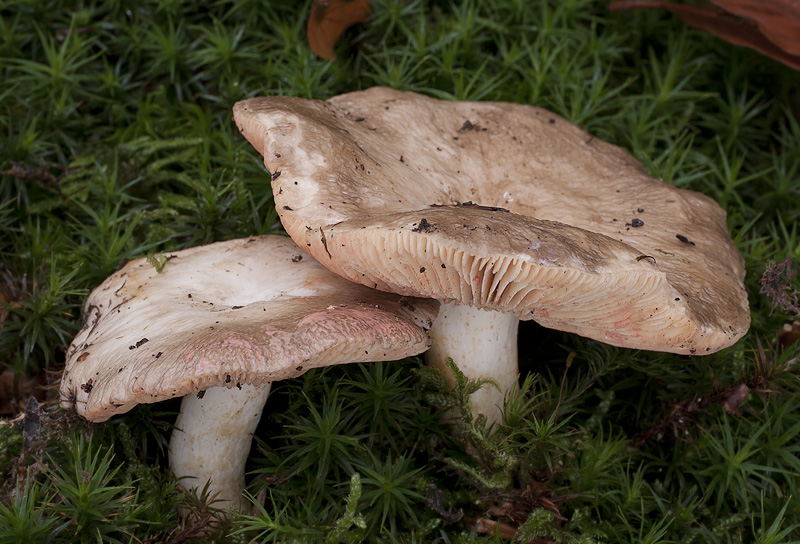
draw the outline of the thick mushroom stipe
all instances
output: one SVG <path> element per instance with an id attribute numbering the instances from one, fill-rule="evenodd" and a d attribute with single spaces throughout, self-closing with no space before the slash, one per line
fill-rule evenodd
<path id="1" fill-rule="evenodd" d="M 425 363 L 438 369 L 454 384 L 446 364 L 447 357 L 452 358 L 462 373 L 471 380 L 491 379 L 494 383 L 485 385 L 469 397 L 473 415 L 484 414 L 490 423 L 501 419 L 505 395 L 516 387 L 517 377 L 517 336 L 519 321 L 514 315 L 493 311 L 489 311 L 452 302 L 443 304 L 430 332 L 433 346 L 425 353 Z"/>
<path id="2" fill-rule="evenodd" d="M 262 97 L 236 103 L 233 115 L 241 132 L 263 156 L 266 167 L 273 173 L 272 188 L 280 219 L 295 242 L 331 270 L 352 281 L 381 290 L 466 304 L 481 309 L 503 312 L 553 328 L 576 333 L 617 346 L 689 354 L 709 354 L 737 342 L 749 328 L 749 309 L 743 283 L 744 264 L 728 233 L 724 212 L 710 197 L 653 179 L 627 151 L 602 141 L 547 110 L 519 104 L 441 101 L 414 93 L 374 88 L 321 101 L 284 97 Z"/>
<path id="3" fill-rule="evenodd" d="M 270 382 L 260 386 L 243 385 L 239 388 L 212 387 L 204 392 L 202 396 L 190 395 L 183 397 L 181 408 L 170 440 L 169 451 L 170 467 L 182 486 L 188 489 L 202 490 L 207 481 L 215 494 L 212 505 L 217 508 L 229 505 L 242 509 L 246 504 L 241 492 L 245 487 L 245 462 L 250 452 L 252 438 L 260 420 L 263 408 L 270 390 Z"/>
<path id="4" fill-rule="evenodd" d="M 270 382 L 298 376 L 313 368 L 355 362 L 399 359 L 424 352 L 431 343 L 426 332 L 438 312 L 438 302 L 383 293 L 349 282 L 333 274 L 299 250 L 288 237 L 264 236 L 218 243 L 169 253 L 162 272 L 145 259 L 132 260 L 93 291 L 85 304 L 85 324 L 67 351 L 67 363 L 61 382 L 61 407 L 73 409 L 88 420 L 99 422 L 140 405 L 184 396 L 177 437 L 171 445 L 172 469 L 179 475 L 204 480 L 229 463 L 234 472 L 241 469 L 247 456 L 253 419 L 260 413 Z M 208 390 L 210 396 L 230 398 L 230 418 L 202 424 L 209 400 L 197 401 L 195 394 Z M 237 476 L 235 486 L 226 475 L 212 478 L 211 492 L 220 492 L 225 500 L 237 502 L 243 480 Z M 210 435 L 217 436 L 218 451 L 227 455 L 223 460 L 207 461 L 215 456 L 205 451 L 182 451 L 177 442 L 202 447 L 211 443 Z M 254 395 L 238 391 L 249 385 L 262 392 L 237 412 L 237 398 L 248 399 Z"/>

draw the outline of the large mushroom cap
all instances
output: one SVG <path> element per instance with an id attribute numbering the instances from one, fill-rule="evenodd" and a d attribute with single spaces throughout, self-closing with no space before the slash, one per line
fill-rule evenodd
<path id="1" fill-rule="evenodd" d="M 311 368 L 351 362 L 398 359 L 420 353 L 430 345 L 425 329 L 436 316 L 436 301 L 408 299 L 353 284 L 333 274 L 303 254 L 290 239 L 277 235 L 227 241 L 170 253 L 161 273 L 145 259 L 133 260 L 101 284 L 88 298 L 85 309 L 85 324 L 69 348 L 61 388 L 62 407 L 74 409 L 89 420 L 103 421 L 140 403 L 152 403 L 197 392 L 216 386 L 257 385 L 300 375 Z"/>
<path id="2" fill-rule="evenodd" d="M 460 301 L 480 308 L 503 311 L 554 328 L 577 333 L 618 346 L 686 353 L 710 353 L 734 343 L 750 326 L 743 262 L 727 231 L 724 211 L 709 197 L 653 179 L 625 150 L 597 139 L 553 113 L 534 107 L 505 103 L 446 102 L 413 93 L 377 88 L 337 96 L 325 102 L 285 97 L 254 98 L 240 102 L 233 109 L 241 133 L 261 152 L 273 178 L 273 195 L 284 226 L 293 239 L 332 271 L 364 285 L 401 294 Z"/>

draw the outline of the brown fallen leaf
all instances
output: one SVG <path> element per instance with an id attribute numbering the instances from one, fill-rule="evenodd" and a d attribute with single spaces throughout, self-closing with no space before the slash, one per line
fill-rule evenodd
<path id="1" fill-rule="evenodd" d="M 732 4 L 737 14 L 732 13 L 716 5 L 709 3 L 688 5 L 669 2 L 642 0 L 628 0 L 609 4 L 609 11 L 617 11 L 640 8 L 666 9 L 679 17 L 682 21 L 690 26 L 707 31 L 733 44 L 751 48 L 796 70 L 800 70 L 800 54 L 794 52 L 800 45 L 800 20 L 796 25 L 792 22 L 800 18 L 800 5 L 787 0 L 777 0 L 768 2 L 764 0 L 715 0 L 717 4 L 725 6 Z M 774 13 L 783 14 L 785 24 L 775 25 Z M 747 18 L 742 18 L 737 15 L 740 11 L 742 15 L 747 13 Z M 785 49 L 787 42 L 792 45 Z"/>
<path id="2" fill-rule="evenodd" d="M 505 540 L 517 542 L 518 533 L 517 529 L 510 525 L 484 518 L 466 518 L 465 516 L 464 520 L 469 528 L 480 534 L 496 535 Z M 523 544 L 556 544 L 554 540 L 544 537 L 537 537 L 532 540 L 526 541 Z"/>
<path id="3" fill-rule="evenodd" d="M 742 404 L 750 392 L 750 388 L 744 383 L 739 383 L 730 393 L 724 401 L 723 406 L 726 412 L 730 414 L 737 413 Z"/>
<path id="4" fill-rule="evenodd" d="M 509 540 L 516 541 L 517 529 L 509 525 L 484 518 L 463 518 L 469 528 L 474 530 L 480 534 L 498 535 L 505 540 Z"/>
<path id="5" fill-rule="evenodd" d="M 800 4 L 795 0 L 712 0 L 718 5 L 730 12 L 743 17 L 749 18 L 756 22 L 761 32 L 772 42 L 785 51 L 796 56 L 800 56 Z"/>
<path id="6" fill-rule="evenodd" d="M 250 510 L 250 516 L 256 516 L 261 513 L 261 509 L 258 507 L 264 507 L 266 499 L 267 493 L 267 489 L 263 488 L 257 495 L 253 504 Z"/>
<path id="7" fill-rule="evenodd" d="M 309 45 L 313 52 L 321 57 L 329 60 L 334 58 L 334 46 L 344 31 L 354 24 L 366 22 L 371 14 L 371 0 L 314 0 L 308 22 L 307 30 Z"/>
<path id="8" fill-rule="evenodd" d="M 509 517 L 514 509 L 514 505 L 510 502 L 504 502 L 504 503 L 492 506 L 488 509 L 487 513 L 492 516 L 497 518 L 502 517 Z"/>

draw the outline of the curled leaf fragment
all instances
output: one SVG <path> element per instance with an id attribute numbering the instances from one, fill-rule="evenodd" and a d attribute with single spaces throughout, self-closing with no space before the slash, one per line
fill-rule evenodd
<path id="1" fill-rule="evenodd" d="M 371 0 L 314 0 L 308 22 L 307 31 L 310 48 L 319 56 L 329 60 L 334 58 L 334 46 L 344 31 L 354 24 L 366 22 L 371 14 Z"/>
<path id="2" fill-rule="evenodd" d="M 640 0 L 617 1 L 609 5 L 609 11 L 617 11 L 640 8 L 666 9 L 679 17 L 682 21 L 690 26 L 707 31 L 733 44 L 751 48 L 796 70 L 800 70 L 800 4 L 791 0 L 772 0 L 768 2 L 761 0 L 715 0 L 711 3 L 703 3 L 688 5 L 671 2 Z"/>

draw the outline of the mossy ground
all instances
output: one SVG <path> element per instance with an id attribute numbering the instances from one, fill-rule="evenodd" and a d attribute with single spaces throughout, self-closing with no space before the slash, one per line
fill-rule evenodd
<path id="1" fill-rule="evenodd" d="M 797 395 L 797 343 L 779 353 L 775 334 L 792 316 L 759 292 L 766 263 L 800 258 L 800 77 L 785 66 L 683 26 L 675 17 L 655 12 L 608 14 L 605 3 L 585 0 L 405 1 L 374 0 L 371 21 L 345 33 L 332 64 L 309 52 L 304 34 L 309 2 L 144 0 L 137 2 L 0 1 L 0 289 L 4 299 L 0 362 L 20 375 L 59 371 L 66 347 L 81 323 L 81 306 L 88 292 L 128 259 L 230 238 L 280 231 L 264 166 L 231 122 L 231 104 L 244 97 L 280 93 L 318 99 L 379 84 L 450 99 L 511 101 L 548 107 L 602 138 L 628 148 L 656 178 L 710 195 L 726 209 L 733 238 L 745 258 L 753 324 L 750 334 L 731 348 L 704 358 L 630 351 L 525 323 L 520 347 L 525 384 L 521 396 L 510 401 L 504 426 L 490 438 L 470 424 L 457 436 L 440 424 L 437 410 L 458 400 L 439 391 L 438 380 L 415 361 L 342 367 L 314 373 L 275 386 L 251 458 L 250 491 L 257 506 L 220 527 L 207 500 L 180 492 L 166 471 L 165 446 L 177 403 L 144 406 L 96 427 L 55 411 L 55 390 L 41 415 L 42 436 L 0 425 L 0 542 L 94 542 L 245 541 L 502 542 L 503 529 L 520 526 L 522 542 L 800 542 L 800 400 Z"/>

